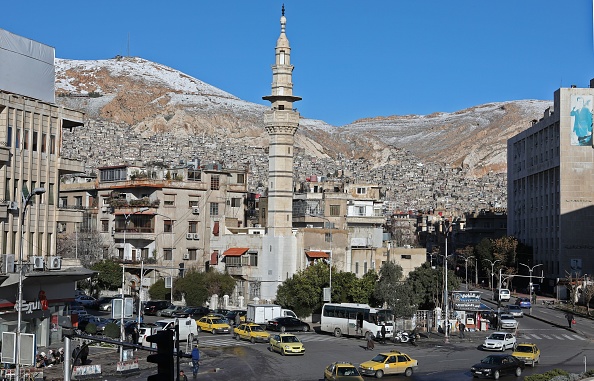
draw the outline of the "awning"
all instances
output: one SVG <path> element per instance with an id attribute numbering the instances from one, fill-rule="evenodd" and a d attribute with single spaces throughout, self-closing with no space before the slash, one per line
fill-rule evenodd
<path id="1" fill-rule="evenodd" d="M 219 221 L 215 221 L 214 224 L 213 231 L 213 235 L 215 236 L 219 236 Z"/>
<path id="2" fill-rule="evenodd" d="M 223 253 L 224 256 L 240 256 L 245 254 L 249 249 L 250 248 L 230 248 Z"/>
<path id="3" fill-rule="evenodd" d="M 218 263 L 218 252 L 215 252 L 211 253 L 210 265 L 217 265 Z"/>
<path id="4" fill-rule="evenodd" d="M 305 254 L 310 258 L 329 258 L 329 254 L 325 252 L 319 251 L 306 251 Z"/>

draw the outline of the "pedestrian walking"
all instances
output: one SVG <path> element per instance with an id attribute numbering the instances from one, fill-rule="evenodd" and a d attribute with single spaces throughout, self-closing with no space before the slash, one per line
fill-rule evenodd
<path id="1" fill-rule="evenodd" d="M 235 326 L 239 326 L 241 321 L 241 317 L 239 313 L 240 312 L 237 312 L 234 319 L 235 323 Z"/>
<path id="2" fill-rule="evenodd" d="M 80 365 L 80 360 L 79 356 L 81 348 L 80 349 L 80 344 L 77 344 L 77 345 L 72 352 L 72 355 L 73 365 Z"/>
<path id="3" fill-rule="evenodd" d="M 192 350 L 191 355 L 192 357 L 193 377 L 196 378 L 199 370 L 199 366 L 200 354 L 197 343 Z"/>
<path id="4" fill-rule="evenodd" d="M 464 322 L 461 321 L 459 324 L 460 338 L 465 338 L 465 330 L 466 326 L 465 326 Z"/>
<path id="5" fill-rule="evenodd" d="M 381 333 L 382 343 L 385 344 L 385 340 L 386 332 L 385 324 L 382 324 L 381 329 Z"/>
<path id="6" fill-rule="evenodd" d="M 88 357 L 89 353 L 88 343 L 86 341 L 82 343 L 84 344 L 80 350 L 80 355 L 81 365 L 85 365 L 87 362 Z"/>
<path id="7" fill-rule="evenodd" d="M 188 381 L 188 379 L 183 370 L 180 370 L 179 375 L 179 381 Z"/>
<path id="8" fill-rule="evenodd" d="M 575 324 L 574 315 L 570 312 L 569 311 L 566 315 L 566 320 L 567 318 L 569 328 L 572 328 L 572 324 Z"/>
<path id="9" fill-rule="evenodd" d="M 366 348 L 364 349 L 369 350 L 374 350 L 374 344 L 372 335 L 369 335 L 367 341 Z"/>

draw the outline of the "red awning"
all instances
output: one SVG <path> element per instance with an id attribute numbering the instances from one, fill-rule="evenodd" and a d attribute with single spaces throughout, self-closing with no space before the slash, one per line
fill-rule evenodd
<path id="1" fill-rule="evenodd" d="M 305 254 L 310 258 L 329 258 L 329 254 L 325 252 L 319 251 L 306 251 Z"/>
<path id="2" fill-rule="evenodd" d="M 215 221 L 214 224 L 213 231 L 213 235 L 215 236 L 219 236 L 219 221 Z"/>
<path id="3" fill-rule="evenodd" d="M 215 252 L 211 253 L 210 265 L 217 265 L 218 263 L 218 252 Z"/>
<path id="4" fill-rule="evenodd" d="M 250 248 L 230 248 L 223 253 L 224 256 L 240 256 L 245 254 L 249 249 Z"/>

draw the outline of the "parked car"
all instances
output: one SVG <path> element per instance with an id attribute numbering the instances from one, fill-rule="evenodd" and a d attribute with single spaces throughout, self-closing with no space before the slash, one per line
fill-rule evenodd
<path id="1" fill-rule="evenodd" d="M 85 307 L 90 308 L 95 308 L 95 306 L 97 302 L 96 298 L 86 295 L 80 295 L 75 298 L 75 302 Z"/>
<path id="2" fill-rule="evenodd" d="M 259 342 L 269 342 L 270 334 L 265 331 L 260 325 L 253 323 L 243 323 L 233 329 L 233 337 L 238 340 L 243 339 L 251 341 L 252 343 Z"/>
<path id="3" fill-rule="evenodd" d="M 146 315 L 157 315 L 159 311 L 163 310 L 168 308 L 172 304 L 168 301 L 164 300 L 155 300 L 153 301 L 148 301 L 144 304 L 143 309 L 143 313 Z"/>
<path id="4" fill-rule="evenodd" d="M 278 317 L 268 321 L 267 326 L 267 330 L 278 331 L 282 332 L 291 331 L 296 331 L 309 332 L 310 328 L 309 324 L 299 319 L 294 318 L 290 317 Z"/>
<path id="5" fill-rule="evenodd" d="M 78 327 L 82 332 L 86 332 L 86 328 L 90 323 L 95 324 L 96 328 L 96 333 L 98 334 L 102 333 L 105 327 L 109 323 L 108 319 L 91 315 L 87 315 L 85 316 L 80 316 L 78 323 Z"/>
<path id="6" fill-rule="evenodd" d="M 518 327 L 518 323 L 516 319 L 510 314 L 505 313 L 500 315 L 500 325 L 501 329 L 515 329 Z"/>
<path id="7" fill-rule="evenodd" d="M 414 370 L 418 369 L 418 362 L 406 354 L 396 350 L 391 350 L 393 351 L 380 353 L 368 361 L 361 363 L 359 367 L 360 372 L 362 375 L 375 376 L 376 378 L 380 378 L 385 374 L 403 374 L 408 377 L 412 375 Z"/>
<path id="8" fill-rule="evenodd" d="M 482 362 L 473 365 L 470 370 L 473 376 L 476 377 L 482 376 L 497 379 L 506 374 L 512 374 L 518 377 L 520 377 L 525 366 L 524 362 L 511 355 L 503 354 L 493 354 L 495 355 L 490 355 L 480 361 Z"/>
<path id="9" fill-rule="evenodd" d="M 219 333 L 230 333 L 230 326 L 223 320 L 217 316 L 208 315 L 197 320 L 196 325 L 197 323 L 198 332 L 202 331 L 211 332 L 212 334 Z"/>
<path id="10" fill-rule="evenodd" d="M 539 349 L 536 344 L 528 343 L 519 343 L 516 347 L 512 355 L 517 358 L 523 361 L 526 365 L 530 365 L 533 367 L 539 362 L 541 353 Z"/>
<path id="11" fill-rule="evenodd" d="M 205 316 L 209 314 L 210 310 L 206 307 L 186 307 L 184 309 L 173 314 L 173 317 L 180 318 L 184 318 L 189 317 L 194 319 L 198 319 Z"/>
<path id="12" fill-rule="evenodd" d="M 157 316 L 167 317 L 171 317 L 177 312 L 179 312 L 186 308 L 185 306 L 171 305 L 170 306 L 164 309 L 157 312 Z"/>
<path id="13" fill-rule="evenodd" d="M 505 311 L 506 309 L 506 312 L 514 317 L 523 317 L 523 311 L 520 306 L 516 305 L 507 305 Z"/>
<path id="14" fill-rule="evenodd" d="M 529 298 L 521 297 L 516 299 L 516 305 L 517 305 L 522 308 L 531 308 L 531 302 Z"/>
<path id="15" fill-rule="evenodd" d="M 96 302 L 96 308 L 100 311 L 111 311 L 112 301 L 115 297 L 100 297 Z"/>
<path id="16" fill-rule="evenodd" d="M 138 338 L 138 344 L 149 347 L 156 347 L 156 343 L 149 343 L 146 339 L 147 337 L 152 335 L 161 329 L 154 324 L 150 323 L 141 323 L 138 333 L 139 333 Z"/>
<path id="17" fill-rule="evenodd" d="M 305 355 L 305 348 L 303 344 L 295 335 L 291 334 L 282 333 L 280 334 L 276 334 L 271 336 L 269 340 L 270 347 L 269 347 L 272 352 L 278 352 L 282 355 L 296 354 Z"/>
<path id="18" fill-rule="evenodd" d="M 239 314 L 240 316 L 240 323 L 242 323 L 246 321 L 247 310 L 230 310 L 226 315 L 227 319 L 229 320 L 230 324 L 234 325 L 236 320 L 236 315 Z"/>
<path id="19" fill-rule="evenodd" d="M 509 348 L 514 348 L 516 344 L 516 340 L 515 336 L 508 332 L 494 332 L 488 336 L 482 346 L 483 349 L 488 350 L 503 351 Z"/>
<path id="20" fill-rule="evenodd" d="M 362 381 L 364 380 L 358 370 L 353 364 L 345 362 L 334 362 L 324 369 L 324 381 Z"/>

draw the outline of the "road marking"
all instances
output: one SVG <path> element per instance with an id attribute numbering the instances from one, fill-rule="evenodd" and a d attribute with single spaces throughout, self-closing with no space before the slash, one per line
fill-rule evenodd
<path id="1" fill-rule="evenodd" d="M 543 339 L 541 337 L 535 334 L 532 334 L 530 335 L 536 339 Z"/>
<path id="2" fill-rule="evenodd" d="M 574 337 L 580 340 L 584 340 L 583 341 L 587 340 L 587 339 L 581 336 L 577 335 L 573 335 Z"/>
<path id="3" fill-rule="evenodd" d="M 576 339 L 568 335 L 565 334 L 561 335 L 565 337 L 569 340 L 573 340 L 572 341 Z"/>
<path id="4" fill-rule="evenodd" d="M 544 337 L 547 339 L 553 339 L 553 338 L 547 335 L 543 334 L 543 338 Z"/>
<path id="5" fill-rule="evenodd" d="M 553 336 L 557 339 L 560 340 L 564 340 L 564 338 L 556 335 L 551 335 Z"/>

